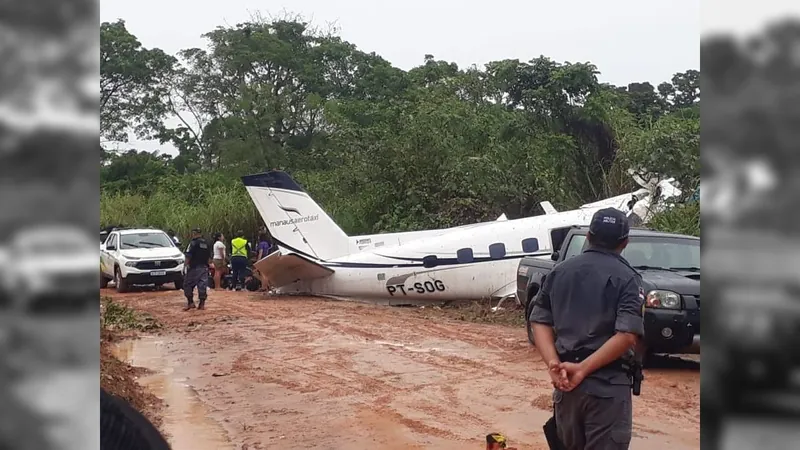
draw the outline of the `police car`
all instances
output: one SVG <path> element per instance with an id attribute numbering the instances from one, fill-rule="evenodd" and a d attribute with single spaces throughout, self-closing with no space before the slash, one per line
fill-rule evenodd
<path id="1" fill-rule="evenodd" d="M 115 229 L 109 233 L 105 242 L 100 245 L 100 258 L 101 288 L 106 288 L 109 282 L 113 281 L 118 292 L 126 292 L 134 285 L 161 285 L 173 282 L 175 289 L 182 289 L 185 256 L 170 237 L 164 231 L 156 229 Z"/>

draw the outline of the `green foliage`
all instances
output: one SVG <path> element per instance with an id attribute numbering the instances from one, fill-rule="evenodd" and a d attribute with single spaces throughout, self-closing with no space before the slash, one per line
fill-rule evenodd
<path id="1" fill-rule="evenodd" d="M 699 180 L 699 117 L 695 112 L 699 98 L 699 73 L 690 69 L 657 86 L 643 81 L 621 88 L 598 83 L 599 69 L 589 62 L 558 62 L 542 55 L 529 61 L 507 60 L 489 62 L 485 67 L 464 69 L 426 54 L 422 65 L 404 72 L 373 53 L 365 53 L 332 33 L 321 32 L 298 20 L 253 21 L 207 32 L 208 47 L 179 51 L 177 63 L 166 65 L 157 50 L 143 50 L 121 24 L 103 24 L 105 47 L 121 49 L 106 71 L 152 87 L 145 92 L 131 91 L 126 99 L 140 109 L 130 108 L 138 131 L 171 143 L 180 151 L 175 159 L 132 152 L 110 158 L 103 169 L 102 222 L 160 226 L 184 232 L 195 225 L 210 231 L 228 232 L 235 228 L 253 229 L 261 223 L 237 176 L 277 168 L 289 171 L 348 233 L 355 234 L 451 226 L 494 219 L 503 212 L 511 218 L 540 214 L 539 202 L 549 200 L 558 208 L 570 208 L 636 188 L 626 171 L 630 166 L 672 176 L 691 189 Z M 153 60 L 153 70 L 143 75 L 142 67 Z M 177 121 L 156 120 L 165 114 L 174 115 Z"/>
<path id="2" fill-rule="evenodd" d="M 691 202 L 693 203 L 680 204 L 654 215 L 648 225 L 651 228 L 661 231 L 696 236 L 700 236 L 700 202 Z"/>
<path id="3" fill-rule="evenodd" d="M 221 232 L 231 236 L 238 229 L 255 230 L 263 223 L 240 180 L 216 173 L 205 173 L 195 175 L 171 176 L 164 179 L 154 186 L 150 195 L 144 195 L 140 193 L 106 191 L 101 195 L 100 210 L 101 225 L 152 226 L 166 230 L 172 229 L 185 239 L 189 236 L 192 228 L 199 227 L 206 233 Z"/>
<path id="4" fill-rule="evenodd" d="M 114 141 L 127 141 L 127 131 L 136 131 L 140 137 L 153 137 L 149 131 L 157 128 L 166 115 L 168 110 L 161 100 L 167 89 L 167 81 L 170 77 L 176 60 L 159 49 L 144 49 L 138 39 L 127 31 L 123 19 L 113 23 L 105 22 L 101 24 L 100 37 L 101 80 L 100 84 L 101 96 L 101 137 Z"/>
<path id="5" fill-rule="evenodd" d="M 152 331 L 160 328 L 161 326 L 155 319 L 148 315 L 140 313 L 119 303 L 108 297 L 103 297 L 101 300 L 101 329 L 108 330 L 126 331 L 130 330 L 143 331 Z"/>

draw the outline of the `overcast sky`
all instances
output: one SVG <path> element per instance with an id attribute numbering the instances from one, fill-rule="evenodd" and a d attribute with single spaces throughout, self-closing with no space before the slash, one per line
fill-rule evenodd
<path id="1" fill-rule="evenodd" d="M 200 35 L 219 26 L 233 25 L 248 20 L 254 13 L 279 14 L 283 11 L 302 14 L 305 18 L 318 25 L 335 22 L 341 30 L 341 36 L 363 50 L 376 52 L 398 67 L 408 69 L 421 64 L 425 54 L 433 54 L 436 58 L 455 62 L 461 67 L 509 58 L 525 60 L 544 55 L 559 61 L 579 62 L 590 61 L 599 67 L 602 81 L 620 85 L 638 81 L 649 81 L 655 85 L 669 80 L 674 73 L 690 69 L 699 69 L 700 0 L 577 0 L 565 1 L 517 0 L 438 0 L 379 1 L 375 0 L 295 0 L 283 3 L 248 0 L 101 0 L 101 21 L 112 21 L 121 18 L 146 47 L 158 47 L 172 54 L 184 48 L 206 46 Z M 711 22 L 717 27 L 726 20 L 723 16 Z M 721 4 L 721 0 L 703 0 L 703 8 L 714 2 Z M 759 7 L 770 2 L 758 1 Z"/>

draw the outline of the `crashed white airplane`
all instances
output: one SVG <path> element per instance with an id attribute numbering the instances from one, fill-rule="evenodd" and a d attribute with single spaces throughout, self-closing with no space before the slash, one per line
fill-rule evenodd
<path id="1" fill-rule="evenodd" d="M 391 304 L 400 304 L 493 298 L 504 299 L 515 295 L 516 270 L 520 258 L 527 256 L 549 257 L 555 237 L 576 225 L 586 225 L 597 210 L 606 207 L 615 207 L 646 222 L 651 214 L 650 207 L 652 197 L 669 198 L 680 193 L 670 182 L 648 183 L 634 177 L 643 188 L 631 194 L 626 194 L 582 206 L 576 210 L 559 212 L 548 202 L 542 202 L 543 215 L 507 221 L 504 214 L 496 221 L 443 229 L 349 237 L 288 174 L 279 171 L 242 177 L 248 192 L 265 222 L 279 250 L 256 262 L 255 267 L 265 276 L 276 294 L 306 294 L 335 297 L 386 300 Z"/>

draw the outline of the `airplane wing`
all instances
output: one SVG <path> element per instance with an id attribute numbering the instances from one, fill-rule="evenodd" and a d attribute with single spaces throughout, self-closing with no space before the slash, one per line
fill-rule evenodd
<path id="1" fill-rule="evenodd" d="M 516 295 L 516 281 L 513 282 L 498 290 L 491 294 L 491 298 L 504 298 L 511 297 Z"/>
<path id="2" fill-rule="evenodd" d="M 294 253 L 282 254 L 281 251 L 276 251 L 256 262 L 254 266 L 259 272 L 267 278 L 271 287 L 276 288 L 297 282 L 327 277 L 334 273 L 334 270 L 311 261 L 306 258 Z"/>
<path id="3" fill-rule="evenodd" d="M 542 201 L 544 202 L 540 202 L 540 205 L 544 211 L 546 215 L 556 214 L 558 212 L 554 207 L 549 201 Z"/>

